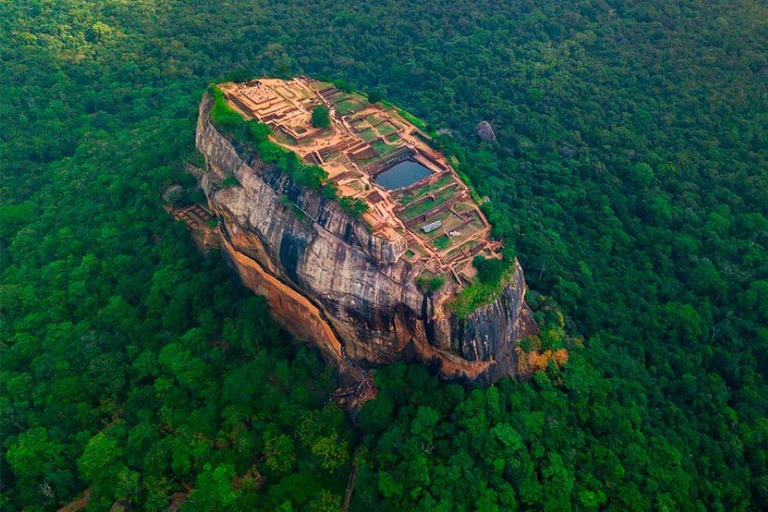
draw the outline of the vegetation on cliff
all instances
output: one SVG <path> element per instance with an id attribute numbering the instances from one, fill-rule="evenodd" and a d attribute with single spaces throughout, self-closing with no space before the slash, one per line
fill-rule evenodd
<path id="1" fill-rule="evenodd" d="M 507 258 L 499 259 L 487 259 L 479 254 L 473 261 L 473 265 L 477 270 L 476 281 L 460 291 L 458 295 L 447 303 L 446 307 L 460 319 L 465 319 L 480 308 L 493 302 L 501 295 L 508 280 L 515 273 L 514 261 Z"/>
<path id="2" fill-rule="evenodd" d="M 2 340 L 2 506 L 10 510 L 54 510 L 92 486 L 92 509 L 105 511 L 115 499 L 129 499 L 137 510 L 165 510 L 174 493 L 191 491 L 185 510 L 337 510 L 341 504 L 354 445 L 361 462 L 350 510 L 760 510 L 768 507 L 768 330 L 768 217 L 765 3 L 760 1 L 532 2 L 414 2 L 377 4 L 354 2 L 137 2 L 58 0 L 1 3 L 3 204 L 0 208 Z M 183 228 L 161 213 L 160 193 L 173 183 L 192 184 L 182 165 L 192 149 L 197 106 L 207 84 L 241 66 L 248 76 L 311 74 L 345 78 L 357 88 L 377 91 L 436 125 L 441 147 L 450 147 L 479 193 L 492 199 L 494 227 L 521 260 L 533 291 L 529 296 L 543 332 L 535 342 L 545 349 L 569 348 L 570 360 L 565 369 L 546 368 L 525 384 L 506 381 L 486 390 L 439 383 L 418 366 L 394 365 L 377 373 L 380 395 L 362 409 L 357 438 L 327 398 L 331 379 L 312 351 L 293 346 L 269 321 L 263 303 L 232 283 L 216 253 L 206 260 L 196 254 Z M 492 121 L 499 143 L 480 143 L 470 134 L 480 118 Z"/>
<path id="3" fill-rule="evenodd" d="M 435 292 L 441 289 L 444 285 L 446 281 L 445 276 L 441 275 L 422 275 L 417 278 L 417 283 L 424 291 L 429 292 Z"/>
<path id="4" fill-rule="evenodd" d="M 337 200 L 342 208 L 355 219 L 360 219 L 369 207 L 365 202 L 357 198 L 343 196 L 339 197 L 335 183 L 328 180 L 328 172 L 316 165 L 308 165 L 302 162 L 296 153 L 285 149 L 270 140 L 271 130 L 268 126 L 254 119 L 248 120 L 228 105 L 223 92 L 214 84 L 207 89 L 212 101 L 210 121 L 229 138 L 245 144 L 249 150 L 257 154 L 261 160 L 268 164 L 272 164 L 300 185 L 322 193 L 324 198 Z"/>

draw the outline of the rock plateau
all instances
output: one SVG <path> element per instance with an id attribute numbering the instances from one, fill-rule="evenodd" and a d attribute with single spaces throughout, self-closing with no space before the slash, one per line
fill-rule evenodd
<path id="1" fill-rule="evenodd" d="M 466 379 L 489 383 L 504 377 L 520 376 L 524 354 L 518 342 L 537 328 L 525 300 L 526 282 L 517 260 L 493 300 L 460 318 L 449 305 L 472 280 L 471 257 L 481 252 L 491 257 L 499 244 L 490 240 L 485 219 L 446 160 L 424 144 L 424 135 L 395 112 L 378 111 L 359 100 L 370 124 L 386 118 L 395 128 L 401 147 L 379 122 L 373 148 L 388 144 L 400 148 L 385 162 L 376 163 L 377 150 L 342 148 L 338 157 L 311 142 L 301 142 L 298 125 L 279 131 L 290 115 L 307 117 L 314 105 L 327 103 L 335 124 L 327 135 L 329 145 L 369 129 L 355 112 L 342 112 L 342 101 L 315 82 L 304 78 L 282 83 L 251 81 L 249 85 L 269 97 L 274 91 L 279 97 L 259 107 L 253 92 L 250 103 L 238 100 L 238 85 L 222 86 L 231 107 L 246 117 L 269 123 L 276 142 L 299 153 L 304 162 L 319 164 L 339 184 L 339 191 L 363 198 L 372 208 L 359 219 L 318 191 L 300 185 L 238 141 L 224 135 L 211 120 L 212 97 L 207 93 L 200 106 L 195 143 L 207 163 L 197 178 L 218 221 L 223 252 L 246 286 L 267 298 L 275 318 L 298 337 L 316 345 L 346 379 L 358 380 L 371 368 L 401 360 L 421 361 L 445 379 Z M 385 190 L 373 180 L 383 169 L 403 159 L 422 162 L 435 174 L 415 185 L 398 190 Z M 438 201 L 445 182 L 455 202 L 442 210 L 436 206 L 411 219 L 404 206 L 406 195 L 419 193 L 419 186 L 435 189 L 418 201 Z M 425 233 L 423 223 L 436 223 L 430 215 L 439 215 L 449 246 L 440 252 L 436 239 Z M 284 100 L 292 105 L 270 123 L 265 107 Z M 418 276 L 443 276 L 446 284 L 430 292 Z M 456 222 L 455 212 L 464 227 L 448 228 Z M 238 185 L 224 184 L 232 176 Z M 475 224 L 479 234 L 468 235 Z M 293 130 L 296 140 L 284 136 Z"/>

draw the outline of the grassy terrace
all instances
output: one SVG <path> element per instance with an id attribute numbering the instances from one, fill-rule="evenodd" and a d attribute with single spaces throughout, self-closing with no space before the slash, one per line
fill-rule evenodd
<path id="1" fill-rule="evenodd" d="M 372 146 L 381 156 L 385 155 L 394 151 L 398 147 L 390 145 L 385 142 L 381 141 L 374 142 Z"/>
<path id="2" fill-rule="evenodd" d="M 426 123 L 421 119 L 417 117 L 402 109 L 398 109 L 397 111 L 400 116 L 407 121 L 425 133 L 429 133 L 430 131 Z"/>
<path id="3" fill-rule="evenodd" d="M 426 196 L 430 192 L 441 188 L 455 181 L 451 174 L 447 174 L 434 183 L 420 188 L 403 195 L 401 201 L 403 205 L 407 205 L 422 197 Z"/>
<path id="4" fill-rule="evenodd" d="M 439 250 L 443 250 L 447 248 L 451 243 L 451 238 L 446 235 L 442 235 L 432 241 L 432 245 Z"/>
<path id="5" fill-rule="evenodd" d="M 421 202 L 405 209 L 402 216 L 405 221 L 409 221 L 439 205 L 440 205 L 452 198 L 455 194 L 455 190 L 451 188 L 446 190 L 445 190 L 437 195 L 434 200 L 430 199 Z"/>
<path id="6" fill-rule="evenodd" d="M 342 115 L 346 115 L 360 110 L 367 105 L 367 99 L 357 94 L 351 94 L 341 97 L 338 101 L 334 96 L 333 100 L 337 111 Z"/>
<path id="7" fill-rule="evenodd" d="M 358 132 L 358 135 L 362 138 L 367 142 L 372 142 L 372 141 L 377 139 L 378 137 L 377 133 L 372 128 L 368 128 Z"/>
<path id="8" fill-rule="evenodd" d="M 389 122 L 384 122 L 375 127 L 381 135 L 386 136 L 392 135 L 397 133 L 397 129 Z"/>
<path id="9" fill-rule="evenodd" d="M 319 82 L 315 82 L 315 87 L 319 92 L 325 91 L 335 86 L 332 83 L 328 82 L 323 82 L 317 81 Z"/>

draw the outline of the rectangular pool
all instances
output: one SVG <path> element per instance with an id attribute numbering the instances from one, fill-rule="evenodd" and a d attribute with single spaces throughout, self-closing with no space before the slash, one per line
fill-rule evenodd
<path id="1" fill-rule="evenodd" d="M 397 164 L 391 168 L 378 175 L 375 180 L 376 183 L 386 189 L 397 189 L 406 187 L 422 179 L 431 174 L 431 171 L 422 165 L 414 161 L 407 160 Z"/>

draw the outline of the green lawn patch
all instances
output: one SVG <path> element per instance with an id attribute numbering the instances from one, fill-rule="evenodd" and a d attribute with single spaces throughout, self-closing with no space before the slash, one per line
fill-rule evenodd
<path id="1" fill-rule="evenodd" d="M 389 122 L 379 124 L 376 128 L 382 136 L 388 136 L 397 133 L 397 129 Z"/>
<path id="2" fill-rule="evenodd" d="M 379 114 L 373 113 L 368 115 L 364 118 L 372 125 L 380 124 L 383 120 L 383 118 L 378 115 Z"/>
<path id="3" fill-rule="evenodd" d="M 393 151 L 396 147 L 390 145 L 383 141 L 380 140 L 372 144 L 372 147 L 376 150 L 379 155 L 385 155 Z"/>
<path id="4" fill-rule="evenodd" d="M 438 249 L 441 250 L 445 249 L 449 246 L 451 241 L 450 237 L 446 235 L 442 235 L 432 241 L 432 245 Z"/>
<path id="5" fill-rule="evenodd" d="M 335 107 L 341 115 L 347 115 L 363 108 L 363 104 L 356 100 L 352 98 L 347 98 L 336 103 Z"/>
<path id="6" fill-rule="evenodd" d="M 406 209 L 403 214 L 403 219 L 407 221 L 416 217 L 445 202 L 454 196 L 454 189 L 449 189 L 442 192 L 436 196 L 435 200 L 425 200 Z"/>
<path id="7" fill-rule="evenodd" d="M 369 143 L 377 139 L 379 137 L 378 136 L 374 130 L 370 128 L 365 129 L 365 130 L 358 132 L 358 135 L 364 140 Z"/>
<path id="8" fill-rule="evenodd" d="M 404 195 L 401 200 L 402 204 L 406 205 L 424 196 L 433 190 L 437 190 L 447 185 L 454 180 L 451 174 L 447 174 L 434 183 L 425 186 Z"/>

